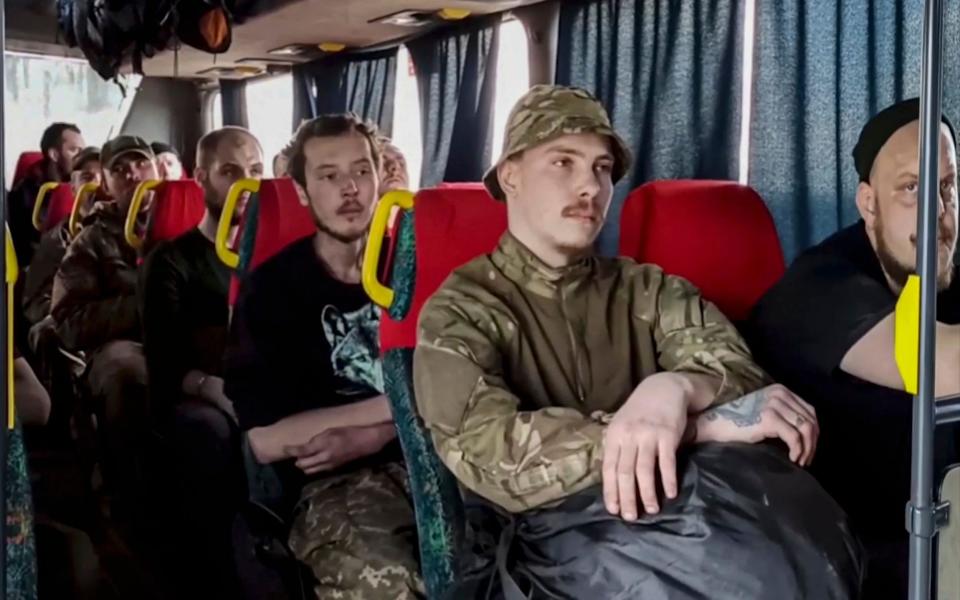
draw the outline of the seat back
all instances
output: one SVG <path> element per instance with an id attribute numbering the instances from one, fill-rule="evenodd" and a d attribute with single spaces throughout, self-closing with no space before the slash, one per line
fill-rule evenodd
<path id="1" fill-rule="evenodd" d="M 316 227 L 309 209 L 301 204 L 292 179 L 285 179 L 266 179 L 259 181 L 259 190 L 252 194 L 242 216 L 239 235 L 236 241 L 239 257 L 230 290 L 230 305 L 235 303 L 241 281 L 246 275 L 292 243 L 315 233 Z M 222 218 L 230 218 L 230 215 L 224 214 Z"/>
<path id="2" fill-rule="evenodd" d="M 506 228 L 506 206 L 492 199 L 480 184 L 459 184 L 424 190 L 415 195 L 413 210 L 402 213 L 395 235 L 390 281 L 392 302 L 381 316 L 380 338 L 386 389 L 406 462 L 416 514 L 422 570 L 429 598 L 443 597 L 459 576 L 459 556 L 464 550 L 464 513 L 457 481 L 438 457 L 417 409 L 413 386 L 413 354 L 416 343 L 416 324 L 422 306 L 454 270 L 478 256 L 492 251 Z M 385 228 L 386 215 L 373 220 Z M 365 272 L 380 270 L 365 264 Z M 368 260 L 380 253 L 368 251 Z"/>
<path id="3" fill-rule="evenodd" d="M 18 159 L 12 181 L 10 185 L 11 189 L 15 187 L 21 180 L 29 175 L 31 171 L 39 168 L 43 160 L 43 154 L 39 151 L 31 151 L 27 152 L 23 152 Z"/>
<path id="4" fill-rule="evenodd" d="M 41 186 L 35 201 L 33 216 L 33 224 L 35 228 L 44 233 L 56 227 L 70 216 L 74 204 L 75 198 L 72 188 L 69 183 L 61 183 L 51 182 Z"/>
<path id="5" fill-rule="evenodd" d="M 949 503 L 949 509 L 950 513 L 948 523 L 937 535 L 937 553 L 938 559 L 937 578 L 937 600 L 960 600 L 960 571 L 957 567 L 960 563 L 960 465 L 954 465 L 947 471 L 941 484 L 940 501 Z"/>
<path id="6" fill-rule="evenodd" d="M 173 239 L 197 227 L 202 219 L 205 211 L 204 193 L 201 187 L 194 180 L 182 179 L 181 180 L 165 181 L 157 190 L 146 240 L 149 245 L 165 240 Z"/>
<path id="7" fill-rule="evenodd" d="M 464 183 L 460 184 L 444 184 L 435 188 L 422 190 L 416 195 L 413 216 L 414 257 L 404 251 L 402 242 L 398 240 L 394 258 L 393 279 L 399 282 L 406 280 L 415 281 L 405 314 L 399 316 L 396 311 L 388 311 L 381 323 L 381 350 L 385 351 L 395 348 L 413 348 L 416 344 L 416 323 L 423 305 L 453 271 L 478 256 L 492 252 L 507 227 L 506 205 L 491 198 L 481 183 Z M 403 225 L 398 236 L 403 235 Z"/>
<path id="8" fill-rule="evenodd" d="M 785 263 L 773 219 L 761 198 L 751 188 L 727 181 L 674 180 L 647 183 L 634 190 L 627 199 L 621 216 L 620 253 L 639 262 L 659 265 L 667 273 L 684 277 L 700 289 L 703 296 L 715 304 L 733 321 L 745 321 L 756 302 L 784 273 Z"/>
<path id="9" fill-rule="evenodd" d="M 204 194 L 202 189 L 194 180 L 174 180 L 166 181 L 152 180 L 141 183 L 134 196 L 128 212 L 125 232 L 128 243 L 135 248 L 148 250 L 159 242 L 176 238 L 198 226 L 205 212 Z M 147 193 L 152 191 L 154 195 L 147 231 L 137 231 L 137 218 Z"/>

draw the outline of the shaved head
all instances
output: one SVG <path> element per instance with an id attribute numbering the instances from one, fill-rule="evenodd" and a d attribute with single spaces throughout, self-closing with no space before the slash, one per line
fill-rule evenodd
<path id="1" fill-rule="evenodd" d="M 227 126 L 207 133 L 199 140 L 197 148 L 197 165 L 202 168 L 209 169 L 215 159 L 219 149 L 224 145 L 236 148 L 243 146 L 252 142 L 262 155 L 262 148 L 256 137 L 247 129 L 235 126 Z"/>

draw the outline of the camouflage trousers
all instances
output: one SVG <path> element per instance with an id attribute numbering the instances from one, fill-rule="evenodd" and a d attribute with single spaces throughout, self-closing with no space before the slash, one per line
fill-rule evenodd
<path id="1" fill-rule="evenodd" d="M 295 556 L 310 568 L 317 581 L 315 591 L 318 600 L 413 600 L 425 597 L 424 586 L 419 570 L 415 520 L 405 468 L 398 463 L 389 463 L 309 483 L 304 489 L 297 507 L 288 543 Z"/>

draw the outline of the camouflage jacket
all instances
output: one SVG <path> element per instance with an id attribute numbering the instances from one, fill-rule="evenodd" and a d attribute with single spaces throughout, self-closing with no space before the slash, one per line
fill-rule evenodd
<path id="1" fill-rule="evenodd" d="M 623 259 L 591 257 L 563 269 L 549 268 L 508 233 L 491 255 L 478 258 L 454 272 L 422 310 L 414 366 L 414 382 L 418 407 L 440 456 L 464 486 L 514 513 L 557 501 L 601 481 L 601 449 L 604 426 L 643 379 L 661 370 L 714 375 L 722 381 L 714 404 L 726 402 L 765 385 L 768 377 L 753 361 L 745 343 L 731 323 L 686 280 L 664 274 L 660 268 Z"/>
<path id="2" fill-rule="evenodd" d="M 116 202 L 100 202 L 83 221 L 83 228 L 69 246 L 54 279 L 51 301 L 51 314 L 56 323 L 58 335 L 66 348 L 73 351 L 93 351 L 109 341 L 124 339 L 139 340 L 138 304 L 136 297 L 138 253 L 124 240 L 124 225 L 125 217 Z"/>

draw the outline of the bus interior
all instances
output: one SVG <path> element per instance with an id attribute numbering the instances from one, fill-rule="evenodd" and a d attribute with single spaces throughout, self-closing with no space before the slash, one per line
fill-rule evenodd
<path id="1" fill-rule="evenodd" d="M 923 3 L 916 0 L 771 1 L 749 0 L 240 0 L 6 0 L 3 121 L 4 190 L 11 191 L 44 162 L 39 142 L 51 122 L 77 124 L 87 145 L 100 146 L 119 136 L 137 136 L 179 156 L 183 176 L 140 186 L 126 224 L 125 238 L 142 260 L 149 248 L 196 228 L 203 215 L 203 190 L 193 182 L 199 139 L 227 125 L 247 128 L 263 148 L 263 179 L 235 183 L 221 220 L 215 249 L 237 281 L 287 245 L 315 230 L 280 159 L 300 123 L 323 114 L 351 112 L 375 123 L 405 158 L 409 193 L 385 196 L 372 223 L 363 266 L 364 288 L 382 311 L 381 351 L 414 347 L 417 311 L 453 269 L 493 249 L 506 228 L 506 210 L 479 183 L 499 155 L 511 107 L 535 84 L 580 86 L 598 97 L 634 154 L 634 168 L 615 188 L 611 210 L 595 244 L 600 255 L 632 257 L 688 278 L 738 326 L 799 255 L 860 218 L 854 201 L 858 183 L 850 153 L 863 123 L 887 104 L 922 94 Z M 239 501 L 231 531 L 234 556 L 208 557 L 232 565 L 237 579 L 218 592 L 177 571 L 177 554 L 191 544 L 191 532 L 165 511 L 171 475 L 162 434 L 146 433 L 151 502 L 133 538 L 116 526 L 104 486 L 96 419 L 84 403 L 85 356 L 59 348 L 56 373 L 33 364 L 51 404 L 43 424 L 18 425 L 26 452 L 7 451 L 7 597 L 51 599 L 312 598 L 310 574 L 294 560 L 282 534 L 290 524 L 268 507 Z M 937 525 L 932 599 L 960 600 L 960 465 L 934 473 Z M 28 214 L 38 237 L 63 222 L 74 235 L 99 187 L 47 181 Z M 943 2 L 942 103 L 944 115 L 960 116 L 960 2 Z M 22 311 L 25 263 L 7 244 L 8 332 L 20 355 L 35 361 L 30 319 Z M 420 544 L 427 590 L 439 599 L 455 577 L 455 535 L 448 533 L 433 551 Z M 414 500 L 419 524 L 458 518 L 442 491 L 449 474 L 435 461 L 419 461 L 420 479 L 440 482 L 441 490 Z M 31 521 L 35 544 L 23 554 L 10 548 L 11 508 L 19 501 Z M 433 452 L 421 430 L 398 432 L 405 452 Z M 135 221 L 142 201 L 157 213 L 146 230 Z M 34 581 L 25 585 L 10 570 L 32 564 Z M 233 210 L 244 219 L 238 239 L 228 239 Z M 955 401 L 937 419 L 957 421 Z M 890 523 L 907 540 L 901 514 Z M 388 203 L 406 216 L 388 219 Z M 8 231 L 19 254 L 27 247 Z"/>

